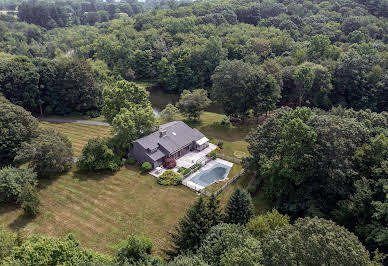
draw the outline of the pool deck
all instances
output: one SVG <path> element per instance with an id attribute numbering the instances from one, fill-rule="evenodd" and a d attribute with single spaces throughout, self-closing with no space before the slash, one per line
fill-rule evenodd
<path id="1" fill-rule="evenodd" d="M 199 191 L 205 188 L 205 187 L 195 183 L 191 181 L 192 178 L 200 173 L 209 169 L 215 165 L 220 163 L 230 167 L 230 170 L 233 166 L 233 163 L 229 162 L 219 158 L 216 159 L 211 161 L 197 171 L 193 173 L 186 178 L 182 181 L 182 184 L 194 190 Z M 222 180 L 216 181 L 214 182 L 218 182 L 226 180 L 228 178 L 226 174 L 226 178 Z"/>

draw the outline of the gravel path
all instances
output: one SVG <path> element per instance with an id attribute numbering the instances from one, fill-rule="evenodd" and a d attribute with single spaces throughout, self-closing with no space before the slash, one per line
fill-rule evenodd
<path id="1" fill-rule="evenodd" d="M 57 118 L 36 118 L 40 120 L 40 121 L 44 121 L 58 123 L 71 123 L 84 124 L 91 125 L 106 126 L 110 126 L 110 124 L 105 122 L 96 121 L 82 120 L 65 119 Z"/>

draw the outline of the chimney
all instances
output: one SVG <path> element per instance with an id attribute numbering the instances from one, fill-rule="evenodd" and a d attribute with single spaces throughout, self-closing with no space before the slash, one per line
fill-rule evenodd
<path id="1" fill-rule="evenodd" d="M 167 132 L 166 130 L 161 130 L 159 131 L 160 133 L 160 137 L 162 137 L 166 136 Z"/>

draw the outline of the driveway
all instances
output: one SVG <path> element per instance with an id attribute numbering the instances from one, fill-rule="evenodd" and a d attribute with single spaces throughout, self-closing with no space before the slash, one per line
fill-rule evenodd
<path id="1" fill-rule="evenodd" d="M 96 121 L 82 120 L 67 119 L 57 118 L 37 118 L 38 120 L 43 121 L 51 122 L 56 123 L 73 123 L 91 125 L 106 126 L 110 126 L 110 124 L 105 122 Z"/>

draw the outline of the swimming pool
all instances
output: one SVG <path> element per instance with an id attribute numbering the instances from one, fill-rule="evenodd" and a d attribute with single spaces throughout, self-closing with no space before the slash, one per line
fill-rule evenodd
<path id="1" fill-rule="evenodd" d="M 231 168 L 232 167 L 221 163 L 218 163 L 206 170 L 200 172 L 196 175 L 191 178 L 190 181 L 202 187 L 204 187 L 208 186 L 214 182 L 220 180 L 222 180 L 226 178 Z"/>

